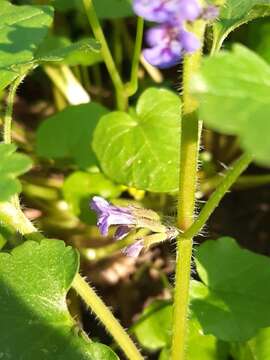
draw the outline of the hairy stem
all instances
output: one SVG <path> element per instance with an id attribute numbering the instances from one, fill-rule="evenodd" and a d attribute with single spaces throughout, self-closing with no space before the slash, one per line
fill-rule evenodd
<path id="1" fill-rule="evenodd" d="M 202 53 L 202 48 L 190 56 L 186 56 L 184 60 L 183 77 L 183 102 L 181 128 L 180 165 L 178 205 L 178 217 L 177 219 L 178 227 L 183 231 L 187 230 L 192 224 L 194 217 L 195 198 L 197 175 L 197 168 L 199 147 L 200 131 L 200 126 L 196 112 L 197 106 L 197 102 L 191 95 L 189 91 L 189 83 L 192 73 L 198 69 L 200 65 Z M 185 360 L 185 355 L 188 320 L 189 291 L 191 272 L 192 242 L 192 237 L 179 237 L 177 243 L 176 276 L 174 298 L 173 323 L 172 352 L 172 360 Z M 197 21 L 194 25 L 194 32 L 203 44 L 205 25 L 204 21 Z"/>
<path id="2" fill-rule="evenodd" d="M 13 110 L 16 92 L 20 84 L 26 76 L 27 75 L 27 71 L 25 71 L 25 73 L 21 75 L 18 76 L 11 85 L 9 91 L 7 101 L 7 106 L 4 119 L 4 124 L 3 139 L 5 144 L 11 144 L 12 140 L 12 126 Z M 12 196 L 11 202 L 18 210 L 18 211 L 22 213 L 20 206 L 20 203 L 18 194 L 14 194 L 16 195 Z"/>
<path id="3" fill-rule="evenodd" d="M 5 114 L 4 118 L 4 122 L 3 139 L 5 144 L 10 144 L 12 140 L 12 134 L 11 136 L 12 128 L 12 124 L 13 106 L 17 89 L 20 84 L 23 80 L 25 76 L 25 75 L 21 76 L 18 76 L 11 85 L 9 91 L 7 101 L 7 105 Z"/>
<path id="4" fill-rule="evenodd" d="M 248 166 L 252 160 L 252 156 L 249 154 L 243 154 L 230 168 L 225 174 L 223 179 L 202 209 L 198 217 L 194 223 L 182 234 L 181 234 L 180 238 L 186 239 L 187 238 L 191 238 L 197 235 L 207 221 L 222 199 L 227 192 L 236 181 L 241 174 Z"/>
<path id="5" fill-rule="evenodd" d="M 129 336 L 125 331 L 109 309 L 95 292 L 79 274 L 77 274 L 73 282 L 72 286 L 85 302 L 98 317 L 105 326 L 122 349 L 126 355 L 128 359 L 133 360 L 143 360 L 142 356 Z"/>
<path id="6" fill-rule="evenodd" d="M 89 22 L 89 23 L 96 38 L 101 44 L 101 52 L 106 66 L 115 88 L 116 92 L 117 103 L 119 110 L 125 110 L 127 106 L 127 98 L 123 82 L 117 69 L 107 42 L 98 18 L 96 14 L 92 0 L 82 0 Z"/>

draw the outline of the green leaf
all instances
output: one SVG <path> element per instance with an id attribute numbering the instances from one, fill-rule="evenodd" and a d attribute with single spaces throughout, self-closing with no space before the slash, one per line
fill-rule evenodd
<path id="1" fill-rule="evenodd" d="M 64 110 L 48 118 L 42 122 L 37 132 L 37 141 L 36 146 L 38 155 L 42 157 L 56 159 L 72 159 L 79 167 L 86 168 L 96 163 L 95 156 L 91 148 L 92 134 L 100 117 L 107 113 L 106 108 L 96 103 L 92 102 L 87 104 L 83 104 L 76 106 L 69 106 Z"/>
<path id="2" fill-rule="evenodd" d="M 91 195 L 99 195 L 105 198 L 113 198 L 118 197 L 121 193 L 121 187 L 116 185 L 102 174 L 100 173 L 90 173 L 79 171 L 77 171 L 68 176 L 64 183 L 63 187 L 63 191 L 64 197 L 68 204 L 69 204 L 72 211 L 75 215 L 79 216 L 82 221 L 89 224 L 95 224 L 97 219 L 92 217 L 89 209 L 89 203 Z"/>
<path id="3" fill-rule="evenodd" d="M 206 334 L 212 334 L 224 341 L 246 341 L 256 334 L 259 329 L 270 325 L 270 314 L 269 310 L 270 292 L 270 285 L 269 281 L 270 273 L 270 258 L 262 256 L 240 248 L 233 238 L 222 238 L 215 241 L 208 241 L 199 247 L 197 254 L 196 264 L 199 275 L 205 285 L 199 282 L 197 292 L 193 293 L 192 308 L 201 324 L 203 329 Z"/>
<path id="4" fill-rule="evenodd" d="M 200 73 L 193 78 L 192 85 L 192 91 L 200 101 L 200 114 L 208 127 L 226 134 L 239 135 L 243 149 L 253 154 L 255 159 L 259 164 L 266 165 L 270 165 L 270 144 L 268 136 L 270 128 L 269 112 L 270 110 L 270 66 L 261 58 L 255 53 L 240 45 L 235 45 L 232 52 L 222 52 L 218 55 L 207 58 L 204 62 Z"/>
<path id="5" fill-rule="evenodd" d="M 98 17 L 101 19 L 115 19 L 127 17 L 134 15 L 132 8 L 132 0 L 93 0 L 94 7 Z M 84 13 L 84 8 L 83 8 L 81 0 L 51 0 L 51 3 L 57 10 L 62 11 L 76 10 Z"/>
<path id="6" fill-rule="evenodd" d="M 236 343 L 232 344 L 232 355 L 235 360 L 270 360 L 270 328 L 266 328 L 261 330 L 260 330 L 258 334 L 252 339 L 245 343 Z"/>
<path id="7" fill-rule="evenodd" d="M 169 349 L 171 344 L 172 314 L 172 307 L 171 302 L 158 300 L 149 305 L 144 311 L 141 317 L 135 325 L 135 333 L 141 345 L 149 350 L 155 351 L 161 349 L 163 349 L 158 360 L 168 360 L 171 358 Z M 198 322 L 195 318 L 189 319 L 189 326 L 187 348 L 187 359 L 192 360 L 214 360 L 218 359 L 221 360 L 226 359 L 227 348 L 223 346 L 220 346 L 214 336 L 210 335 L 204 335 Z"/>
<path id="8" fill-rule="evenodd" d="M 241 25 L 250 21 L 257 18 L 270 15 L 270 0 L 226 0 L 225 4 L 222 8 L 218 21 L 214 24 L 213 29 L 215 49 L 219 49 L 223 42 L 229 34 L 231 32 Z"/>
<path id="9" fill-rule="evenodd" d="M 30 169 L 32 165 L 30 158 L 23 154 L 15 153 L 16 149 L 15 145 L 11 144 L 5 144 L 1 143 L 0 146 L 0 197 L 0 201 L 5 201 L 9 200 L 11 196 L 21 191 L 21 187 L 20 182 L 15 178 L 24 173 Z"/>
<path id="10" fill-rule="evenodd" d="M 147 307 L 143 312 L 141 317 L 135 325 L 135 334 L 140 344 L 144 347 L 150 350 L 156 350 L 160 349 L 169 345 L 171 341 L 172 310 L 171 302 L 159 300 L 156 300 Z"/>
<path id="11" fill-rule="evenodd" d="M 55 64 L 65 64 L 71 66 L 79 65 L 83 65 L 88 66 L 103 60 L 100 54 L 100 45 L 96 40 L 92 39 L 83 39 L 72 44 L 68 38 L 55 36 L 50 35 L 42 44 L 35 56 L 38 62 L 55 62 Z"/>
<path id="12" fill-rule="evenodd" d="M 53 18 L 53 8 L 46 6 L 18 6 L 10 4 L 8 1 L 0 0 L 0 15 L 1 21 L 0 30 L 0 90 L 6 86 L 17 77 L 19 70 L 19 66 L 33 61 L 35 51 L 46 35 L 49 27 L 51 25 Z"/>
<path id="13" fill-rule="evenodd" d="M 248 32 L 247 37 L 245 40 L 248 46 L 263 58 L 269 63 L 270 63 L 270 24 L 268 18 L 264 19 L 261 19 L 254 22 L 248 26 L 247 30 Z"/>
<path id="14" fill-rule="evenodd" d="M 103 170 L 107 176 L 119 183 L 145 190 L 156 192 L 163 192 L 176 191 L 178 187 L 179 153 L 180 125 L 180 101 L 177 95 L 167 90 L 163 89 L 150 88 L 143 93 L 139 99 L 135 111 L 134 110 L 129 114 L 119 111 L 111 113 L 102 117 L 94 133 L 93 148 L 97 156 Z"/>
<path id="15" fill-rule="evenodd" d="M 79 329 L 76 330 L 76 325 L 69 313 L 66 302 L 66 295 L 78 270 L 79 264 L 78 254 L 70 247 L 65 247 L 64 242 L 57 240 L 46 240 L 39 242 L 28 241 L 13 250 L 11 254 L 5 253 L 0 253 L 0 315 L 2 320 L 0 326 L 0 353 L 3 359 L 19 359 L 23 360 L 34 359 L 46 360 L 51 359 L 65 359 L 69 360 L 82 359 L 101 360 L 100 354 L 103 353 L 103 359 L 118 359 L 109 349 L 100 344 L 91 343 Z"/>
<path id="16" fill-rule="evenodd" d="M 133 0 L 93 0 L 93 3 L 96 11 L 99 18 L 104 19 L 108 19 L 121 18 L 130 16 L 134 15 L 131 4 Z"/>

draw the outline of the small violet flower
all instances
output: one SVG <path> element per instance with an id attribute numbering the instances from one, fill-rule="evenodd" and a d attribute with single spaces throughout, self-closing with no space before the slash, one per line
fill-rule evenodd
<path id="1" fill-rule="evenodd" d="M 200 17 L 206 20 L 210 20 L 218 16 L 218 8 L 214 6 L 209 6 L 203 9 L 198 0 L 133 0 L 133 7 L 136 14 L 148 20 L 159 23 L 159 25 L 148 30 L 146 34 L 146 41 L 149 47 L 143 51 L 144 58 L 151 64 L 160 68 L 168 68 L 179 63 L 183 55 L 187 53 L 191 53 L 197 50 L 200 45 L 199 40 L 191 33 L 185 30 L 184 25 L 186 21 L 194 21 Z"/>
<path id="2" fill-rule="evenodd" d="M 198 49 L 199 45 L 199 41 L 193 34 L 188 32 L 182 28 L 179 29 L 176 25 L 167 23 L 152 28 L 147 31 L 146 36 L 146 40 L 150 48 L 144 50 L 143 54 L 146 60 L 153 65 L 162 68 L 168 68 L 177 64 L 181 59 L 182 53 L 190 53 Z"/>
<path id="3" fill-rule="evenodd" d="M 98 225 L 101 234 L 105 237 L 108 233 L 108 230 L 111 225 L 119 225 L 115 232 L 114 236 L 116 240 L 122 239 L 129 234 L 130 231 L 135 227 L 136 223 L 136 219 L 132 212 L 132 207 L 120 207 L 112 205 L 101 197 L 95 196 L 92 200 L 90 205 L 92 210 L 93 210 L 97 213 L 98 219 L 97 225 Z M 139 240 L 134 243 L 126 247 L 123 251 L 124 254 L 131 257 L 138 257 L 144 246 L 142 240 Z"/>
<path id="4" fill-rule="evenodd" d="M 136 14 L 150 21 L 161 23 L 167 22 L 171 22 L 172 18 L 178 13 L 182 20 L 186 20 L 193 21 L 200 15 L 201 9 L 199 5 L 197 0 L 134 0 L 133 5 L 134 10 Z"/>
<path id="5" fill-rule="evenodd" d="M 140 233 L 134 232 L 137 237 L 133 244 L 126 247 L 123 252 L 126 256 L 137 257 L 150 240 L 151 239 L 157 242 L 174 239 L 179 233 L 176 228 L 163 225 L 160 221 L 159 215 L 152 210 L 133 206 L 123 207 L 116 206 L 111 204 L 100 196 L 94 196 L 90 205 L 92 210 L 94 210 L 97 214 L 98 219 L 97 224 L 102 235 L 107 236 L 110 225 L 116 225 L 117 227 L 114 236 L 115 240 L 119 240 L 124 238 L 132 231 L 139 229 L 147 229 L 150 234 L 143 237 L 138 235 Z"/>
<path id="6" fill-rule="evenodd" d="M 92 200 L 90 205 L 92 210 L 93 210 L 97 213 L 98 219 L 97 225 L 98 225 L 100 232 L 103 236 L 107 236 L 110 225 L 133 225 L 136 223 L 136 219 L 132 214 L 131 208 L 125 207 L 120 207 L 112 205 L 101 197 L 95 196 Z"/>

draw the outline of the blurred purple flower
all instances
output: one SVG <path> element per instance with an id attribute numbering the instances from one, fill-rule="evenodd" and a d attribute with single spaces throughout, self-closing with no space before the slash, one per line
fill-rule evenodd
<path id="1" fill-rule="evenodd" d="M 201 9 L 202 9 L 198 2 L 198 0 L 178 0 L 179 6 L 179 8 L 178 9 L 180 18 L 185 21 L 193 21 L 195 20 L 199 17 L 201 13 Z"/>
<path id="2" fill-rule="evenodd" d="M 196 37 L 192 34 L 186 31 L 180 26 L 178 26 L 166 23 L 152 28 L 148 30 L 146 36 L 146 40 L 150 48 L 144 50 L 143 54 L 146 60 L 153 65 L 162 68 L 167 68 L 175 65 L 180 62 L 181 58 L 184 53 L 189 53 L 197 50 L 200 44 Z"/>
<path id="3" fill-rule="evenodd" d="M 136 14 L 146 19 L 147 20 L 161 23 L 169 21 L 174 14 L 178 12 L 179 8 L 179 0 L 134 0 L 133 5 L 134 10 Z"/>
<path id="4" fill-rule="evenodd" d="M 110 225 L 132 225 L 136 224 L 136 220 L 132 213 L 132 209 L 127 207 L 120 207 L 112 205 L 101 197 L 95 196 L 92 200 L 90 205 L 92 210 L 93 210 L 97 213 L 98 219 L 97 225 L 98 225 L 100 232 L 103 236 L 107 236 Z"/>
<path id="5" fill-rule="evenodd" d="M 188 21 L 194 21 L 200 14 L 201 8 L 197 0 L 134 0 L 133 5 L 134 10 L 136 14 L 150 21 L 159 22 L 157 23 L 171 22 L 177 13 L 181 20 Z"/>
<path id="6" fill-rule="evenodd" d="M 187 21 L 193 21 L 202 15 L 202 8 L 197 0 L 134 0 L 133 4 L 134 12 L 148 20 L 160 23 L 160 25 L 148 30 L 146 36 L 146 40 L 150 48 L 145 49 L 143 52 L 145 59 L 151 64 L 160 68 L 168 68 L 177 64 L 185 53 L 191 53 L 197 50 L 200 46 L 199 42 L 195 36 L 184 29 L 184 23 Z"/>

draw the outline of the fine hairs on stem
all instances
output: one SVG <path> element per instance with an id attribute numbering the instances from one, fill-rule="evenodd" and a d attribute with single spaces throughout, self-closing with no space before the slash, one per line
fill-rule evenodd
<path id="1" fill-rule="evenodd" d="M 197 103 L 189 93 L 189 83 L 191 74 L 199 68 L 202 54 L 202 49 L 200 49 L 192 55 L 185 57 L 183 67 L 183 97 L 181 128 L 180 167 L 180 176 L 179 187 L 177 224 L 181 231 L 185 231 L 190 227 L 193 222 L 195 207 L 195 197 L 197 181 L 197 177 L 198 157 L 201 127 L 196 113 Z M 172 353 L 172 360 L 185 360 L 186 342 L 188 319 L 189 291 L 190 286 L 193 239 L 182 236 L 178 238 L 177 246 L 176 272 L 174 297 L 173 318 Z M 205 25 L 205 21 L 197 21 L 194 25 L 193 31 L 203 44 Z"/>

